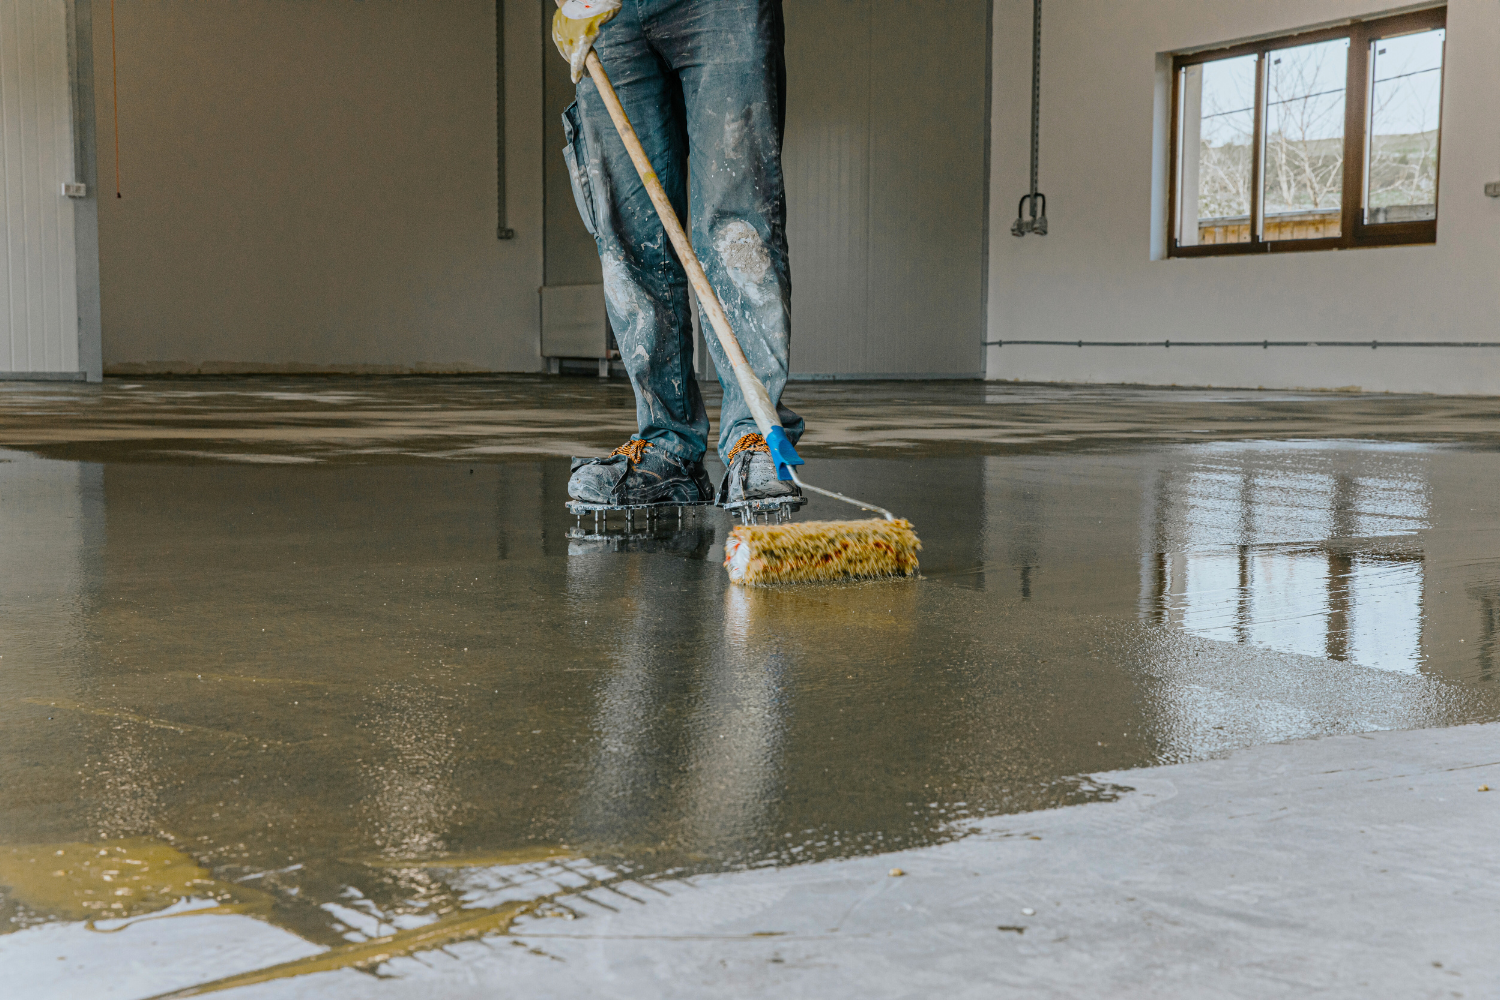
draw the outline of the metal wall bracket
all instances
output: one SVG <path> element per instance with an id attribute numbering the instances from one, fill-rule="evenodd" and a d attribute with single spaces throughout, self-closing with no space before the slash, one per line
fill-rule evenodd
<path id="1" fill-rule="evenodd" d="M 1020 199 L 1017 218 L 1010 229 L 1013 236 L 1022 237 L 1028 234 L 1046 235 L 1049 230 L 1045 207 L 1046 199 L 1039 191 L 1040 85 L 1041 77 L 1041 32 L 1042 0 L 1034 0 L 1033 47 L 1030 166 L 1030 191 Z M 1029 203 L 1029 218 L 1026 212 Z"/>
<path id="2" fill-rule="evenodd" d="M 1011 229 L 1012 235 L 1022 237 L 1028 233 L 1039 235 L 1046 235 L 1048 231 L 1048 223 L 1046 213 L 1046 195 L 1037 192 L 1022 196 L 1018 206 L 1018 216 Z M 1030 206 L 1030 218 L 1026 216 L 1028 202 Z M 1038 201 L 1041 205 L 1038 212 Z"/>

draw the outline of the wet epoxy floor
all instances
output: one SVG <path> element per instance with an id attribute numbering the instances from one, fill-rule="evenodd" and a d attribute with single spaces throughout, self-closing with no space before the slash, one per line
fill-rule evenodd
<path id="1" fill-rule="evenodd" d="M 968 819 L 1119 795 L 1082 775 L 1189 760 L 1285 738 L 1500 719 L 1494 681 L 1500 611 L 1499 469 L 1490 417 L 1473 401 L 1280 396 L 956 386 L 900 387 L 911 414 L 927 413 L 934 438 L 873 443 L 858 433 L 870 401 L 852 387 L 805 387 L 812 481 L 884 503 L 915 521 L 925 546 L 921 581 L 770 590 L 730 588 L 720 562 L 729 519 L 713 510 L 605 542 L 570 537 L 562 448 L 616 432 L 607 419 L 578 434 L 577 411 L 628 419 L 618 384 L 505 380 L 440 380 L 188 380 L 6 390 L 0 413 L 0 648 L 0 880 L 6 931 L 204 906 L 255 918 L 306 942 L 256 959 L 259 965 L 450 920 L 507 887 L 595 879 L 603 888 L 693 873 L 882 852 L 961 837 Z M 144 869 L 194 875 L 144 888 L 84 872 L 91 849 Z M 1006 442 L 982 428 L 1037 423 L 1056 436 Z M 1290 441 L 1246 436 L 1243 425 L 1275 419 Z M 339 408 L 399 414 L 393 433 Z M 480 451 L 441 424 L 485 427 Z M 805 517 L 846 516 L 815 500 Z"/>

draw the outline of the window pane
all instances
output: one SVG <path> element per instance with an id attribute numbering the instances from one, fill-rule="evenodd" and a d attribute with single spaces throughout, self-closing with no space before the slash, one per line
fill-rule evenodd
<path id="1" fill-rule="evenodd" d="M 1444 30 L 1440 29 L 1374 41 L 1371 53 L 1372 74 L 1365 210 L 1365 222 L 1373 224 L 1435 219 Z"/>
<path id="2" fill-rule="evenodd" d="M 1179 246 L 1250 241 L 1250 208 L 1256 58 L 1255 54 L 1185 67 L 1178 84 L 1181 104 L 1179 146 Z"/>
<path id="3" fill-rule="evenodd" d="M 1262 239 L 1269 240 L 1304 239 L 1341 236 L 1345 100 L 1349 39 L 1336 40 L 1271 51 L 1267 54 L 1266 128 L 1263 197 Z"/>

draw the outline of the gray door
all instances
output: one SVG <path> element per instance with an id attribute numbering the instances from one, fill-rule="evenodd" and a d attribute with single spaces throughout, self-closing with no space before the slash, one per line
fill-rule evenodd
<path id="1" fill-rule="evenodd" d="M 68 50 L 67 10 L 63 0 L 0 0 L 0 206 L 5 221 L 0 239 L 0 379 L 21 376 L 74 376 L 81 371 L 75 242 L 75 203 L 63 191 L 63 184 L 76 180 Z"/>
<path id="2" fill-rule="evenodd" d="M 793 287 L 792 371 L 804 375 L 980 375 L 982 356 L 986 221 L 989 0 L 785 0 L 789 84 L 788 131 L 785 149 Z"/>

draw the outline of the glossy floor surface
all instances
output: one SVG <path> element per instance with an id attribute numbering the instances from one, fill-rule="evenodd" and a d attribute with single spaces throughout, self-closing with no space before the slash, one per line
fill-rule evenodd
<path id="1" fill-rule="evenodd" d="M 198 908 L 248 915 L 298 941 L 207 969 L 184 956 L 182 985 L 429 928 L 411 954 L 444 944 L 452 920 L 491 919 L 452 938 L 502 932 L 510 920 L 494 894 L 536 902 L 540 885 L 599 885 L 597 896 L 688 874 L 871 854 L 952 840 L 976 818 L 1117 797 L 1118 787 L 1089 774 L 1194 760 L 1286 738 L 1496 720 L 1500 619 L 1500 419 L 1485 400 L 955 385 L 793 385 L 787 399 L 809 419 L 808 480 L 885 504 L 913 520 L 924 542 L 922 580 L 763 590 L 731 588 L 720 565 L 729 519 L 714 510 L 589 538 L 562 507 L 570 452 L 595 453 L 623 441 L 633 412 L 628 386 L 573 379 L 183 379 L 82 386 L 4 386 L 0 400 L 0 874 L 0 933 Z M 399 943 L 350 956 L 344 966 L 375 967 Z M 847 516 L 815 500 L 806 517 Z"/>

